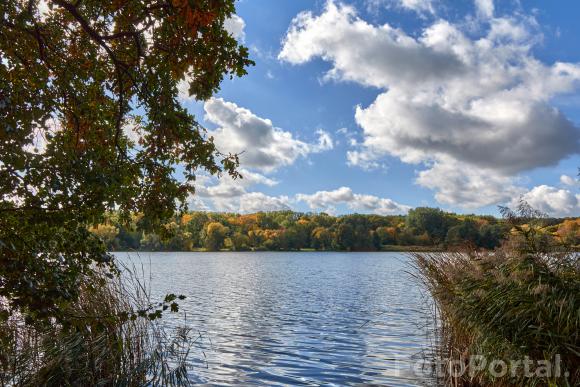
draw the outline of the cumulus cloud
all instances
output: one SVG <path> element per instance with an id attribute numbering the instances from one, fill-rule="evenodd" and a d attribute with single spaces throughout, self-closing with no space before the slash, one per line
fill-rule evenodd
<path id="1" fill-rule="evenodd" d="M 262 211 L 274 211 L 287 210 L 291 209 L 289 196 L 270 196 L 258 191 L 247 192 L 246 189 L 233 186 L 217 185 L 205 190 L 199 190 L 197 196 L 193 196 L 190 202 L 190 207 L 193 202 L 193 207 L 204 211 L 211 210 L 227 212 L 250 213 Z M 193 201 L 194 197 L 197 201 Z"/>
<path id="2" fill-rule="evenodd" d="M 352 166 L 357 166 L 365 170 L 372 170 L 381 168 L 386 168 L 385 164 L 379 162 L 380 157 L 367 150 L 362 151 L 358 150 L 348 150 L 347 153 L 347 165 Z M 355 141 L 351 141 L 350 145 L 355 147 L 359 144 Z"/>
<path id="3" fill-rule="evenodd" d="M 439 202 L 468 207 L 491 204 L 517 193 L 514 176 L 537 167 L 555 165 L 561 160 L 580 151 L 580 131 L 563 113 L 549 104 L 553 97 L 576 91 L 580 85 L 580 65 L 575 63 L 544 64 L 533 56 L 532 48 L 539 41 L 535 19 L 528 16 L 494 17 L 493 1 L 477 0 L 478 15 L 490 19 L 479 27 L 487 29 L 475 37 L 461 27 L 440 19 L 427 26 L 417 38 L 387 24 L 373 25 L 360 18 L 353 7 L 329 1 L 320 16 L 306 11 L 295 17 L 284 39 L 279 59 L 294 64 L 301 64 L 320 57 L 332 65 L 323 78 L 327 80 L 354 82 L 382 90 L 370 107 L 357 106 L 355 120 L 363 131 L 363 142 L 347 155 L 349 163 L 368 167 L 385 155 L 395 156 L 407 163 L 423 165 L 426 169 L 419 172 L 417 182 L 436 191 Z M 495 188 L 486 190 L 489 195 L 483 199 L 458 190 L 481 187 L 490 183 Z"/>
<path id="4" fill-rule="evenodd" d="M 224 26 L 225 30 L 229 33 L 235 38 L 243 41 L 245 38 L 245 31 L 244 33 L 245 26 L 245 22 L 239 15 L 233 14 L 232 16 L 224 21 Z"/>
<path id="5" fill-rule="evenodd" d="M 219 127 L 211 133 L 217 146 L 223 152 L 241 153 L 240 160 L 243 167 L 254 168 L 264 171 L 273 171 L 282 166 L 292 165 L 299 158 L 314 153 L 322 152 L 333 148 L 333 142 L 328 132 L 317 130 L 318 141 L 314 143 L 304 142 L 294 137 L 292 133 L 275 127 L 269 119 L 261 118 L 247 109 L 240 107 L 234 103 L 225 101 L 220 98 L 213 98 L 206 102 L 204 106 L 207 120 Z"/>
<path id="6" fill-rule="evenodd" d="M 545 185 L 541 185 L 535 187 L 521 197 L 524 200 L 534 208 L 551 216 L 558 217 L 580 216 L 580 194 L 576 194 L 566 189 L 560 189 Z"/>
<path id="7" fill-rule="evenodd" d="M 239 171 L 243 178 L 234 180 L 228 175 L 224 175 L 219 178 L 207 175 L 201 175 L 197 177 L 197 183 L 195 195 L 190 199 L 190 206 L 203 210 L 207 210 L 211 209 L 219 211 L 240 212 L 272 211 L 277 210 L 289 209 L 289 199 L 285 196 L 274 197 L 266 195 L 260 192 L 248 192 L 249 189 L 253 189 L 257 186 L 275 186 L 279 182 L 259 173 L 254 172 L 241 168 Z"/>
<path id="8" fill-rule="evenodd" d="M 200 186 L 197 190 L 197 195 L 208 197 L 218 196 L 225 197 L 234 197 L 246 192 L 245 190 L 250 187 L 256 185 L 275 186 L 279 182 L 259 173 L 253 172 L 241 167 L 238 171 L 242 177 L 234 180 L 228 175 L 223 175 L 218 178 L 214 176 L 201 175 L 196 178 Z"/>
<path id="9" fill-rule="evenodd" d="M 427 13 L 432 14 L 435 12 L 434 5 L 434 0 L 367 0 L 368 7 L 372 9 L 376 9 L 382 5 L 386 5 L 390 7 L 396 7 L 405 10 L 413 11 L 419 14 L 423 14 Z"/>
<path id="10" fill-rule="evenodd" d="M 295 204 L 302 202 L 306 203 L 311 210 L 332 213 L 336 212 L 336 206 L 343 204 L 353 211 L 383 215 L 402 214 L 407 213 L 411 207 L 398 203 L 388 198 L 383 198 L 373 195 L 354 193 L 350 187 L 341 187 L 335 190 L 327 191 L 319 191 L 312 194 L 299 193 L 292 197 L 284 195 L 276 196 L 271 196 L 259 191 L 248 191 L 258 185 L 274 186 L 277 182 L 257 173 L 252 173 L 246 170 L 240 171 L 250 178 L 235 181 L 228 177 L 217 178 L 204 175 L 198 177 L 198 185 L 195 196 L 192 196 L 189 203 L 190 207 L 201 210 L 210 210 L 247 213 L 262 211 L 276 211 L 293 209 Z"/>
<path id="11" fill-rule="evenodd" d="M 498 174 L 494 170 L 477 168 L 478 169 L 467 169 L 459 165 L 454 164 L 450 161 L 440 163 L 436 161 L 430 169 L 419 171 L 416 183 L 436 191 L 435 198 L 440 203 L 454 206 L 460 203 L 462 207 L 469 209 L 476 209 L 484 206 L 509 202 L 523 194 L 526 189 L 516 186 L 512 178 Z"/>
<path id="12" fill-rule="evenodd" d="M 350 202 L 354 199 L 354 195 L 351 189 L 347 187 L 342 187 L 332 191 L 319 191 L 313 194 L 298 194 L 295 198 L 299 201 L 303 201 L 307 203 L 311 209 L 329 208 L 334 205 L 338 203 L 343 203 Z"/>
<path id="13" fill-rule="evenodd" d="M 575 187 L 580 186 L 580 181 L 576 178 L 566 175 L 561 175 L 560 180 L 561 183 L 568 186 Z"/>
<path id="14" fill-rule="evenodd" d="M 494 4 L 493 0 L 475 0 L 475 4 L 477 11 L 478 15 L 482 17 L 489 18 L 493 17 L 494 11 Z"/>
<path id="15" fill-rule="evenodd" d="M 197 176 L 196 196 L 202 203 L 193 203 L 198 206 L 204 206 L 219 211 L 249 212 L 283 210 L 290 209 L 290 198 L 286 196 L 270 196 L 254 190 L 260 185 L 271 187 L 277 185 L 278 181 L 260 172 L 270 173 L 281 167 L 291 165 L 299 158 L 304 158 L 311 154 L 333 149 L 334 142 L 330 134 L 320 129 L 315 132 L 317 140 L 310 143 L 298 139 L 291 133 L 275 127 L 269 119 L 259 117 L 249 110 L 222 99 L 213 98 L 206 102 L 204 106 L 206 120 L 218 126 L 210 133 L 220 151 L 240 154 L 241 169 L 239 171 L 243 178 L 234 180 L 228 174 L 218 178 L 205 175 Z"/>
<path id="16" fill-rule="evenodd" d="M 279 196 L 275 197 L 266 195 L 260 192 L 250 192 L 252 193 L 247 193 L 240 198 L 239 211 L 243 213 L 252 213 L 260 211 L 273 211 L 290 210 L 289 199 L 287 196 Z"/>
<path id="17" fill-rule="evenodd" d="M 336 205 L 342 204 L 346 204 L 351 210 L 374 213 L 382 215 L 403 214 L 407 212 L 411 207 L 403 205 L 387 198 L 382 198 L 372 195 L 353 193 L 352 189 L 348 187 L 341 187 L 331 191 L 319 191 L 312 194 L 297 194 L 295 198 L 298 201 L 303 201 L 313 210 L 320 210 L 332 213 L 336 210 Z"/>
<path id="18" fill-rule="evenodd" d="M 188 205 L 190 210 L 199 211 L 210 211 L 211 209 L 202 199 L 196 196 L 190 196 L 189 200 L 188 201 Z"/>

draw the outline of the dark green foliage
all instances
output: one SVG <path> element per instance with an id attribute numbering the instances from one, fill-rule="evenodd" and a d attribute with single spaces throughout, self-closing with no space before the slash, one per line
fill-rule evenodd
<path id="1" fill-rule="evenodd" d="M 336 244 L 339 249 L 348 250 L 352 250 L 356 242 L 355 239 L 355 234 L 352 226 L 348 222 L 344 222 L 339 225 L 336 232 L 337 237 L 336 238 Z"/>
<path id="2" fill-rule="evenodd" d="M 509 226 L 505 224 L 496 223 L 494 224 L 485 224 L 480 228 L 479 232 L 478 245 L 483 248 L 488 249 L 493 249 L 500 246 L 502 240 L 509 230 Z"/>
<path id="3" fill-rule="evenodd" d="M 458 225 L 452 227 L 448 230 L 446 238 L 446 243 L 451 245 L 468 244 L 475 246 L 478 244 L 480 235 L 478 228 L 473 220 L 468 219 L 462 222 Z"/>
<path id="4" fill-rule="evenodd" d="M 207 99 L 218 89 L 223 78 L 244 75 L 249 64 L 248 51 L 225 30 L 224 21 L 235 12 L 234 0 L 198 1 L 87 0 L 83 1 L 47 0 L 48 12 L 42 14 L 39 1 L 0 1 L 0 295 L 8 301 L 0 304 L 0 318 L 18 310 L 33 320 L 64 319 L 62 311 L 78 297 L 78 282 L 85 276 L 90 276 L 95 266 L 107 267 L 113 275 L 115 268 L 102 240 L 87 231 L 88 227 L 103 222 L 107 211 L 116 210 L 116 222 L 124 225 L 115 241 L 115 248 L 131 249 L 141 247 L 160 248 L 173 232 L 163 227 L 194 191 L 195 173 L 201 169 L 213 174 L 227 173 L 236 178 L 237 155 L 222 155 L 195 118 L 180 105 L 177 86 L 180 79 L 191 78 L 190 94 L 197 99 Z M 183 248 L 179 234 L 171 244 L 172 248 Z M 183 178 L 176 176 L 176 165 L 181 165 Z M 130 217 L 134 211 L 143 215 L 136 221 Z"/>
<path id="5" fill-rule="evenodd" d="M 408 228 L 415 230 L 417 234 L 421 234 L 426 233 L 434 244 L 439 243 L 445 239 L 448 230 L 454 220 L 446 213 L 439 209 L 424 207 L 419 207 L 409 211 L 409 213 L 406 218 L 406 224 Z"/>

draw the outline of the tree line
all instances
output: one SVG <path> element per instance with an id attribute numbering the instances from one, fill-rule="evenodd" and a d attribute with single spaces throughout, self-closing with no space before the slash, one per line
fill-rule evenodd
<path id="1" fill-rule="evenodd" d="M 502 219 L 491 216 L 453 214 L 434 208 L 420 207 L 409 211 L 407 215 L 387 216 L 355 214 L 335 216 L 324 213 L 304 213 L 289 211 L 265 212 L 246 214 L 207 212 L 188 212 L 174 216 L 172 220 L 164 224 L 160 231 L 152 232 L 148 230 L 141 215 L 135 214 L 128 220 L 110 212 L 103 223 L 91 227 L 90 231 L 101 239 L 109 250 L 118 251 L 133 250 L 156 251 L 191 251 L 202 250 L 213 251 L 226 250 L 237 251 L 266 250 L 271 251 L 282 250 L 286 251 L 308 249 L 342 251 L 371 251 L 408 249 L 446 249 L 460 247 L 491 249 L 498 247 L 510 232 L 510 225 Z M 553 236 L 570 245 L 580 245 L 580 219 L 564 219 L 549 218 L 543 219 Z"/>

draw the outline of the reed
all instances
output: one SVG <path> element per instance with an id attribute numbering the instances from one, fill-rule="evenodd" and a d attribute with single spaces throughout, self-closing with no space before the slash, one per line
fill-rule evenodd
<path id="1" fill-rule="evenodd" d="M 564 246 L 557 246 L 541 228 L 520 217 L 511 237 L 503 246 L 492 252 L 467 251 L 439 253 L 412 253 L 415 274 L 434 299 L 439 327 L 437 334 L 437 351 L 440 359 L 445 359 L 444 384 L 456 386 L 580 386 L 580 267 L 578 254 L 567 250 Z M 488 363 L 498 359 L 508 365 L 509 371 L 502 375 L 496 367 L 473 367 L 475 356 L 485 358 Z M 549 377 L 539 366 L 538 360 L 550 362 L 551 366 L 558 360 L 561 368 L 560 376 L 551 368 Z M 530 373 L 526 373 L 521 363 L 514 363 L 528 358 L 534 361 Z M 465 372 L 457 372 L 461 367 L 465 367 Z"/>
<path id="2" fill-rule="evenodd" d="M 150 385 L 177 386 L 189 384 L 186 361 L 192 345 L 190 330 L 184 327 L 169 331 L 160 320 L 153 321 L 142 317 L 127 318 L 127 311 L 147 309 L 151 304 L 150 296 L 143 277 L 139 277 L 134 270 L 124 270 L 122 276 L 109 276 L 98 271 L 89 278 L 84 278 L 79 285 L 81 290 L 79 299 L 66 307 L 68 324 L 64 325 L 56 322 L 38 324 L 25 322 L 21 315 L 15 314 L 0 325 L 0 386 L 135 386 Z"/>

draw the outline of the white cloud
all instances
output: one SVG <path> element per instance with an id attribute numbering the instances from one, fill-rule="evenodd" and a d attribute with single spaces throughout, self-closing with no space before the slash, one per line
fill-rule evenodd
<path id="1" fill-rule="evenodd" d="M 205 103 L 204 107 L 206 114 L 206 119 L 219 127 L 211 133 L 219 150 L 223 152 L 241 153 L 240 160 L 242 166 L 259 169 L 263 171 L 272 171 L 282 166 L 292 165 L 298 158 L 307 156 L 312 153 L 322 152 L 333 148 L 333 143 L 329 134 L 321 130 L 316 131 L 319 140 L 315 143 L 308 143 L 297 139 L 290 133 L 274 126 L 270 120 L 259 117 L 247 109 L 240 107 L 234 103 L 227 102 L 220 98 L 213 98 Z"/>
<path id="2" fill-rule="evenodd" d="M 566 175 L 561 175 L 560 180 L 561 183 L 568 186 L 575 187 L 580 186 L 580 180 L 579 180 L 576 178 Z"/>
<path id="3" fill-rule="evenodd" d="M 568 190 L 564 189 L 557 189 L 557 188 L 545 185 L 541 185 L 535 187 L 521 197 L 524 200 L 534 208 L 551 216 L 557 217 L 580 216 L 580 194 L 575 194 Z"/>
<path id="4" fill-rule="evenodd" d="M 354 7 L 339 5 L 329 2 L 323 14 L 316 17 L 310 12 L 302 12 L 294 20 L 285 38 L 279 59 L 295 64 L 304 63 L 316 57 L 321 57 L 325 60 L 333 63 L 333 68 L 325 75 L 325 79 L 353 81 L 364 85 L 384 88 L 391 87 L 395 84 L 413 84 L 423 82 L 433 83 L 439 79 L 451 77 L 455 72 L 462 70 L 460 61 L 451 53 L 426 47 L 407 35 L 402 31 L 386 24 L 378 27 L 373 26 L 358 18 Z"/>
<path id="5" fill-rule="evenodd" d="M 320 210 L 332 213 L 335 211 L 336 205 L 342 204 L 346 204 L 351 210 L 374 213 L 382 215 L 403 214 L 407 212 L 411 207 L 403 205 L 387 198 L 381 198 L 373 195 L 361 194 L 357 194 L 353 193 L 352 189 L 348 187 L 341 187 L 332 191 L 319 191 L 313 194 L 297 194 L 295 198 L 298 201 L 303 201 L 313 210 Z"/>
<path id="6" fill-rule="evenodd" d="M 349 163 L 367 167 L 386 155 L 398 157 L 404 162 L 423 165 L 427 168 L 418 174 L 418 183 L 435 190 L 437 201 L 471 208 L 509 198 L 520 190 L 515 185 L 517 175 L 537 167 L 554 165 L 564 158 L 580 152 L 580 132 L 560 111 L 550 105 L 552 97 L 576 91 L 580 85 L 580 65 L 575 63 L 544 64 L 533 56 L 533 46 L 542 39 L 536 32 L 536 21 L 530 17 L 511 17 L 493 18 L 493 1 L 477 1 L 477 10 L 490 20 L 479 27 L 488 29 L 474 37 L 460 27 L 440 19 L 424 29 L 417 38 L 389 25 L 373 25 L 361 19 L 353 7 L 329 1 L 321 15 L 304 12 L 295 17 L 285 37 L 279 59 L 297 65 L 320 57 L 333 66 L 324 76 L 325 80 L 346 81 L 379 88 L 381 92 L 370 106 L 356 108 L 355 118 L 363 132 L 363 141 L 347 155 Z M 483 189 L 485 185 L 493 186 L 486 189 L 487 197 L 477 199 L 482 193 L 468 194 L 463 189 Z"/>
<path id="7" fill-rule="evenodd" d="M 372 170 L 382 168 L 386 168 L 385 164 L 378 161 L 380 157 L 376 155 L 371 151 L 366 149 L 362 151 L 358 150 L 351 150 L 347 151 L 347 165 L 360 167 L 364 170 Z M 351 139 L 350 145 L 355 147 L 359 145 L 358 144 L 355 139 Z"/>
<path id="8" fill-rule="evenodd" d="M 492 0 L 474 0 L 477 12 L 478 15 L 482 17 L 488 18 L 492 18 L 494 13 L 494 1 Z"/>
<path id="9" fill-rule="evenodd" d="M 240 167 L 239 171 L 243 178 L 236 180 L 237 184 L 241 184 L 246 187 L 251 185 L 262 184 L 268 186 L 276 186 L 279 182 L 273 179 L 267 177 L 261 174 L 244 169 Z"/>
<path id="10" fill-rule="evenodd" d="M 257 185 L 274 186 L 279 182 L 256 171 L 272 172 L 281 167 L 293 164 L 299 158 L 334 148 L 334 142 L 329 133 L 320 129 L 316 131 L 317 141 L 309 143 L 299 140 L 290 133 L 274 126 L 270 120 L 257 116 L 249 110 L 230 102 L 213 98 L 205 103 L 205 119 L 218 127 L 210 133 L 220 151 L 240 154 L 241 169 L 239 171 L 243 178 L 235 180 L 226 175 L 219 178 L 202 175 L 198 177 L 196 194 L 215 210 L 222 211 L 248 212 L 282 210 L 290 209 L 288 196 L 269 196 L 261 192 L 249 191 Z"/>
<path id="11" fill-rule="evenodd" d="M 190 205 L 194 208 L 198 208 L 204 210 L 212 210 L 234 212 L 245 212 L 268 211 L 283 209 L 288 209 L 288 198 L 283 196 L 277 197 L 272 197 L 259 192 L 248 192 L 249 189 L 253 189 L 259 185 L 271 187 L 277 185 L 278 181 L 256 172 L 241 168 L 240 167 L 239 172 L 243 178 L 233 179 L 228 175 L 223 175 L 219 177 L 202 174 L 197 176 L 196 183 L 197 182 L 195 195 L 190 199 Z M 193 202 L 194 197 L 199 202 Z"/>
<path id="12" fill-rule="evenodd" d="M 240 213 L 252 213 L 260 211 L 273 211 L 290 210 L 289 199 L 287 196 L 281 196 L 275 197 L 266 195 L 260 192 L 252 192 L 244 195 L 240 198 L 239 209 Z"/>
<path id="13" fill-rule="evenodd" d="M 351 209 L 383 215 L 404 214 L 408 212 L 411 207 L 400 204 L 388 198 L 381 198 L 373 195 L 359 194 L 354 194 L 354 203 L 349 203 L 348 205 Z"/>
<path id="14" fill-rule="evenodd" d="M 421 15 L 424 14 L 432 14 L 435 12 L 434 5 L 434 0 L 366 0 L 367 6 L 370 10 L 375 10 L 384 5 L 388 7 L 394 7 L 399 8 L 404 10 L 413 11 Z"/>
<path id="15" fill-rule="evenodd" d="M 227 212 L 248 213 L 263 211 L 273 211 L 286 210 L 290 209 L 290 199 L 286 196 L 270 196 L 258 191 L 247 192 L 245 188 L 233 185 L 226 185 L 219 184 L 206 188 L 198 189 L 196 195 L 191 197 L 190 204 L 193 203 L 193 208 L 197 208 L 204 211 L 211 210 Z M 192 201 L 195 198 L 197 202 Z"/>
<path id="16" fill-rule="evenodd" d="M 494 170 L 462 166 L 447 160 L 447 162 L 435 162 L 431 167 L 432 168 L 418 172 L 417 183 L 422 186 L 436 191 L 435 198 L 440 203 L 454 206 L 460 203 L 463 208 L 474 209 L 490 205 L 509 202 L 524 193 L 525 189 L 515 185 L 513 179 L 496 173 Z"/>
<path id="17" fill-rule="evenodd" d="M 190 196 L 188 203 L 188 206 L 190 210 L 197 211 L 208 211 L 212 210 L 210 208 L 203 200 L 196 196 Z"/>
<path id="18" fill-rule="evenodd" d="M 195 99 L 194 97 L 190 96 L 189 91 L 191 81 L 192 83 L 192 78 L 188 76 L 186 76 L 186 77 L 178 82 L 177 87 L 178 91 L 178 95 L 181 100 L 187 101 L 191 101 Z"/>
<path id="19" fill-rule="evenodd" d="M 245 31 L 244 33 L 245 26 L 245 22 L 239 15 L 233 14 L 232 16 L 224 21 L 224 26 L 225 30 L 229 32 L 235 39 L 244 40 L 245 38 Z"/>
<path id="20" fill-rule="evenodd" d="M 400 204 L 390 199 L 378 197 L 373 195 L 353 193 L 351 188 L 343 187 L 330 191 L 319 191 L 312 194 L 298 194 L 293 197 L 283 196 L 271 196 L 258 191 L 247 192 L 249 188 L 257 184 L 272 185 L 276 183 L 256 173 L 255 178 L 245 182 L 238 180 L 234 181 L 228 177 L 217 178 L 203 175 L 198 177 L 198 185 L 195 196 L 190 199 L 190 206 L 197 209 L 247 213 L 262 211 L 270 211 L 289 210 L 293 208 L 292 204 L 303 201 L 312 210 L 334 213 L 337 205 L 343 204 L 353 211 L 384 215 L 405 214 L 411 207 Z"/>
<path id="21" fill-rule="evenodd" d="M 319 191 L 313 194 L 299 194 L 295 196 L 298 201 L 303 201 L 307 203 L 311 209 L 328 208 L 338 203 L 343 203 L 350 202 L 354 199 L 354 195 L 351 189 L 347 187 L 341 187 L 337 189 L 332 191 Z"/>
<path id="22" fill-rule="evenodd" d="M 330 134 L 322 129 L 318 129 L 315 133 L 319 136 L 318 139 L 318 144 L 313 146 L 313 151 L 316 152 L 321 152 L 329 150 L 332 150 L 334 147 L 334 143 Z"/>
<path id="23" fill-rule="evenodd" d="M 243 177 L 234 180 L 229 175 L 225 174 L 218 178 L 214 176 L 202 175 L 197 177 L 198 186 L 196 189 L 196 194 L 202 197 L 213 199 L 216 198 L 231 198 L 240 196 L 246 193 L 248 188 L 257 185 L 263 185 L 271 187 L 277 185 L 278 181 L 274 180 L 256 172 L 252 172 L 241 167 L 238 171 Z"/>
<path id="24" fill-rule="evenodd" d="M 419 12 L 428 12 L 433 13 L 434 11 L 433 4 L 433 0 L 399 0 L 402 7 L 411 10 Z"/>

